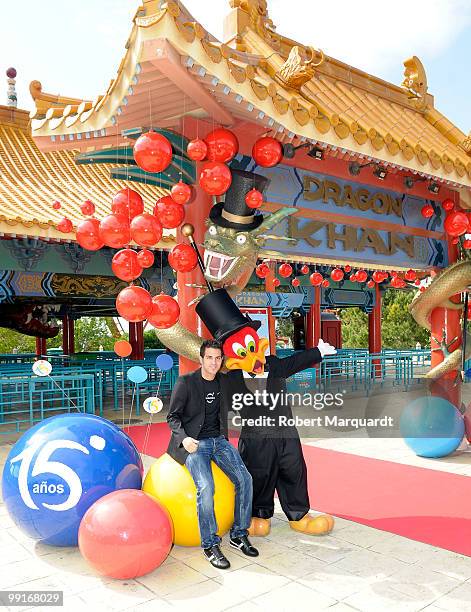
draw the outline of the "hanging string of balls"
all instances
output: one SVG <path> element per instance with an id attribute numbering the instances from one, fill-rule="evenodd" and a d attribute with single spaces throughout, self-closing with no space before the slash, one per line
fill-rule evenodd
<path id="1" fill-rule="evenodd" d="M 445 217 L 443 225 L 445 232 L 451 240 L 452 244 L 459 245 L 462 250 L 471 250 L 471 239 L 465 237 L 465 235 L 471 233 L 471 212 L 466 212 L 462 209 L 450 198 L 445 198 L 441 204 L 442 209 L 445 213 Z M 421 215 L 426 219 L 430 219 L 435 216 L 441 216 L 441 210 L 432 204 L 428 203 L 421 208 Z"/>

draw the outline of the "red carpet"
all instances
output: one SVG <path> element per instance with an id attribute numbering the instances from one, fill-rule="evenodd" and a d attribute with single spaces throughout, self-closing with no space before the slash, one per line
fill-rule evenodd
<path id="1" fill-rule="evenodd" d="M 440 471 L 421 468 L 308 446 L 304 446 L 304 455 L 308 469 L 310 502 L 312 506 L 319 510 L 379 529 L 471 556 L 471 505 L 468 501 L 471 497 L 471 478 Z M 170 434 L 166 423 L 152 425 L 144 450 L 144 442 L 147 426 L 133 426 L 126 430 L 141 452 L 157 457 L 166 451 Z M 235 445 L 236 438 L 230 438 Z"/>

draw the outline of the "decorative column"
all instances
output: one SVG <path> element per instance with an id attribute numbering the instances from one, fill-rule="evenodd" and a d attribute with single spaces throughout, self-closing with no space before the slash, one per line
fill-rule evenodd
<path id="1" fill-rule="evenodd" d="M 69 317 L 68 330 L 68 347 L 69 355 L 73 355 L 75 352 L 75 321 L 73 318 Z"/>
<path id="2" fill-rule="evenodd" d="M 69 348 L 69 328 L 70 320 L 67 314 L 62 317 L 62 349 L 64 355 L 70 355 Z"/>
<path id="3" fill-rule="evenodd" d="M 46 342 L 46 338 L 38 337 L 36 337 L 36 356 L 37 358 L 41 358 L 42 356 L 46 356 L 47 351 Z"/>
<path id="4" fill-rule="evenodd" d="M 306 348 L 312 348 L 316 347 L 321 337 L 321 287 L 317 286 L 314 289 L 314 300 L 310 307 L 306 317 Z"/>
<path id="5" fill-rule="evenodd" d="M 143 322 L 135 322 L 137 323 L 129 322 L 129 341 L 132 347 L 132 352 L 130 356 L 130 360 L 144 360 L 144 351 L 143 328 Z"/>
<path id="6" fill-rule="evenodd" d="M 381 327 L 381 295 L 379 285 L 375 283 L 375 305 L 372 310 L 368 315 L 368 345 L 369 353 L 372 354 L 380 353 L 382 348 Z M 380 360 L 373 360 L 374 376 L 379 377 L 381 376 L 381 364 Z"/>
<path id="7" fill-rule="evenodd" d="M 270 350 L 272 355 L 276 355 L 276 336 L 275 319 L 276 319 L 273 315 L 271 306 L 267 308 L 268 314 L 269 342 Z M 276 292 L 276 288 L 273 283 L 275 276 L 275 262 L 270 262 L 268 265 L 270 270 L 265 280 L 265 291 L 268 293 L 272 292 Z"/>

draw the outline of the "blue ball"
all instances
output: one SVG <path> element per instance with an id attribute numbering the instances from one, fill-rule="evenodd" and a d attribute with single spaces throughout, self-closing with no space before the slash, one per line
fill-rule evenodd
<path id="1" fill-rule="evenodd" d="M 147 371 L 141 366 L 133 366 L 128 369 L 127 374 L 127 378 L 132 382 L 137 383 L 141 383 L 146 381 L 148 376 Z"/>
<path id="2" fill-rule="evenodd" d="M 418 456 L 430 458 L 444 457 L 455 451 L 461 442 L 465 431 L 465 427 L 463 417 L 456 407 L 447 400 L 436 396 L 420 397 L 411 403 L 403 410 L 400 420 L 400 429 L 406 443 Z"/>
<path id="3" fill-rule="evenodd" d="M 156 359 L 156 365 L 160 370 L 165 371 L 172 369 L 173 365 L 173 360 L 172 358 L 169 354 L 165 353 L 161 353 Z"/>
<path id="4" fill-rule="evenodd" d="M 48 418 L 28 430 L 14 445 L 7 458 L 2 477 L 2 491 L 5 504 L 11 518 L 21 530 L 34 539 L 46 544 L 58 546 L 76 546 L 80 521 L 87 510 L 96 500 L 117 489 L 141 489 L 143 468 L 139 454 L 131 439 L 118 427 L 104 418 L 86 414 L 66 414 Z"/>

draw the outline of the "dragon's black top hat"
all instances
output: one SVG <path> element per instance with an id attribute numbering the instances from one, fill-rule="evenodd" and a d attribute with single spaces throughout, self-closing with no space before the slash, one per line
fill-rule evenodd
<path id="1" fill-rule="evenodd" d="M 244 316 L 230 296 L 226 289 L 220 288 L 204 296 L 195 307 L 196 312 L 216 340 L 223 342 L 232 334 L 247 326 L 256 330 L 261 326 L 261 321 L 254 321 L 247 316 Z"/>
<path id="2" fill-rule="evenodd" d="M 263 193 L 263 191 L 269 183 L 269 179 L 261 175 L 243 170 L 231 169 L 232 177 L 232 182 L 230 187 L 226 193 L 224 203 L 220 202 L 214 205 L 210 212 L 209 217 L 216 225 L 241 231 L 250 231 L 257 228 L 263 221 L 263 214 L 254 214 L 254 210 L 247 206 L 245 199 L 247 193 L 254 188 Z"/>

